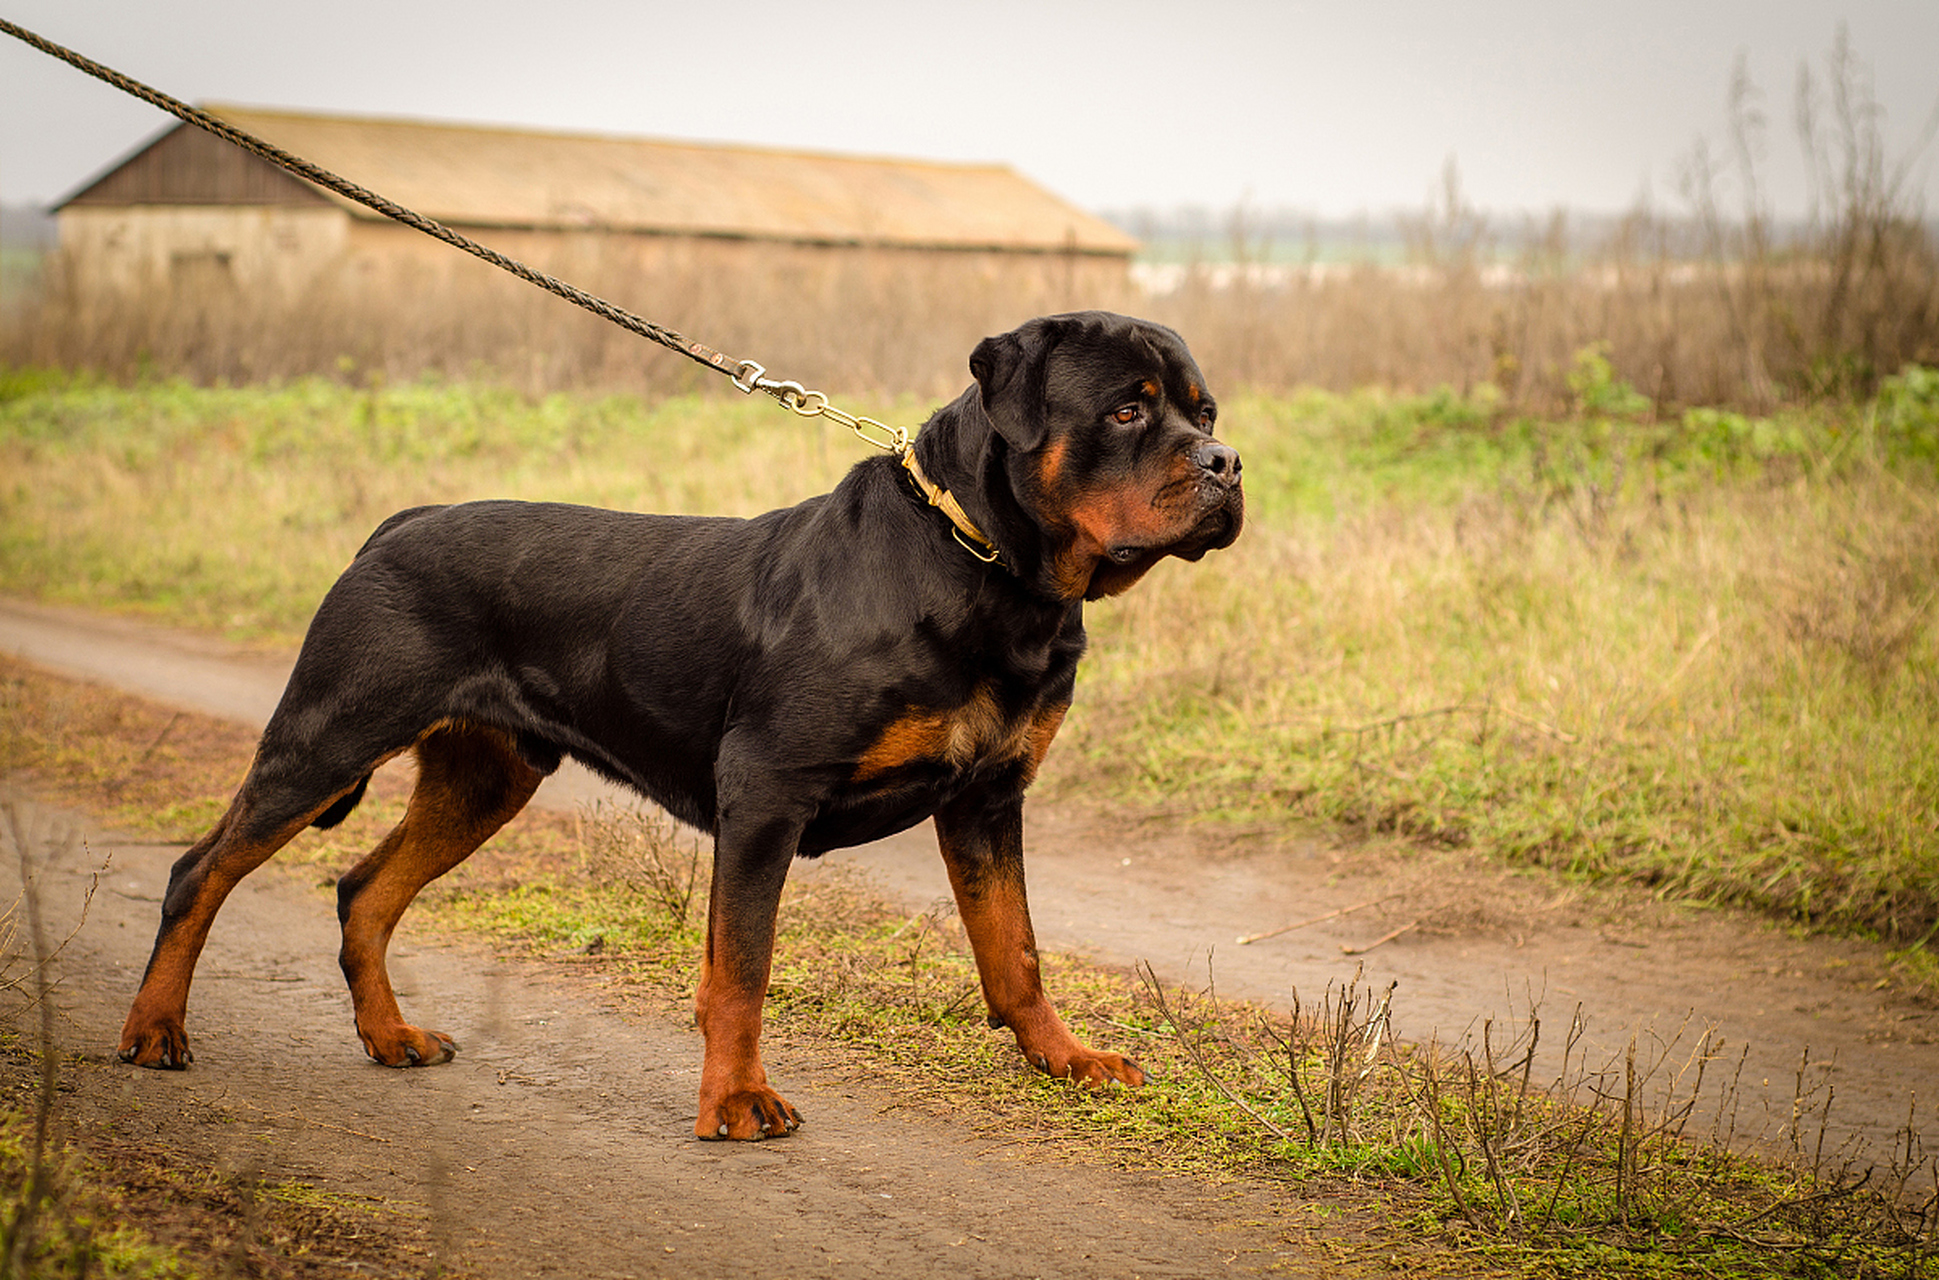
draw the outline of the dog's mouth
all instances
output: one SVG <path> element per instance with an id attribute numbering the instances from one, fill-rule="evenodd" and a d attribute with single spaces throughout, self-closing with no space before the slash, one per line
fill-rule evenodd
<path id="1" fill-rule="evenodd" d="M 1219 504 L 1203 514 L 1195 524 L 1181 536 L 1160 543 L 1140 542 L 1114 543 L 1105 550 L 1105 559 L 1117 566 L 1148 565 L 1167 555 L 1195 562 L 1208 552 L 1228 547 L 1236 540 L 1243 523 L 1243 504 L 1241 492 L 1235 488 L 1224 494 Z"/>
<path id="2" fill-rule="evenodd" d="M 1097 559 L 1088 560 L 1084 597 L 1092 600 L 1121 593 L 1164 558 L 1174 556 L 1194 563 L 1208 552 L 1229 546 L 1236 540 L 1243 523 L 1243 493 L 1234 476 L 1230 482 L 1204 477 L 1180 477 L 1151 496 L 1146 517 L 1117 520 L 1116 538 L 1099 538 L 1090 544 Z"/>
<path id="3" fill-rule="evenodd" d="M 1209 512 L 1186 538 L 1169 553 L 1189 561 L 1197 561 L 1210 551 L 1223 549 L 1235 543 L 1243 523 L 1243 510 L 1235 489 L 1231 501 Z"/>
<path id="4" fill-rule="evenodd" d="M 1235 542 L 1243 523 L 1243 489 L 1238 485 L 1205 483 L 1200 486 L 1198 496 L 1204 507 L 1196 521 L 1182 535 L 1166 540 L 1163 544 L 1119 545 L 1107 549 L 1107 558 L 1118 564 L 1129 564 L 1148 556 L 1153 559 L 1169 554 L 1190 561 L 1196 561 L 1209 551 L 1225 548 Z"/>

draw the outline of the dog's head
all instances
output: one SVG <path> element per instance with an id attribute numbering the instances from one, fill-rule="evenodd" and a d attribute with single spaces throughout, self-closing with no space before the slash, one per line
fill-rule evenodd
<path id="1" fill-rule="evenodd" d="M 1124 591 L 1166 555 L 1192 560 L 1235 541 L 1244 519 L 1239 454 L 1213 436 L 1217 407 L 1183 339 L 1164 326 L 1101 311 L 1043 317 L 978 344 L 969 363 L 976 384 L 937 419 L 952 418 L 936 463 L 948 469 L 959 499 L 996 543 L 1019 576 L 1042 592 L 1063 599 L 1095 599 Z"/>

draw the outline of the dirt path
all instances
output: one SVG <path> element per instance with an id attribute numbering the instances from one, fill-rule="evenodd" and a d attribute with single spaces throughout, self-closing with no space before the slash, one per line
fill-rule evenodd
<path id="1" fill-rule="evenodd" d="M 71 841 L 72 817 L 29 808 L 50 936 L 68 934 L 99 856 L 114 855 L 84 925 L 57 961 L 62 1043 L 82 1056 L 67 1067 L 73 1119 L 274 1179 L 289 1178 L 419 1211 L 435 1254 L 481 1276 L 918 1277 L 947 1270 L 967 1277 L 1244 1275 L 1276 1264 L 1294 1274 L 1318 1274 L 1279 1244 L 1264 1201 L 1094 1166 L 1076 1167 L 894 1109 L 894 1097 L 807 1052 L 782 1048 L 770 1060 L 810 1125 L 785 1143 L 704 1145 L 689 1138 L 701 1051 L 697 1033 L 628 1013 L 579 980 L 468 948 L 403 943 L 393 954 L 400 995 L 437 1026 L 464 1027 L 461 1055 L 448 1069 L 390 1072 L 362 1057 L 334 959 L 337 940 L 326 897 L 279 868 L 264 869 L 237 891 L 202 958 L 195 995 L 196 1064 L 187 1074 L 130 1070 L 110 1051 L 145 958 L 174 846 L 142 845 L 98 834 Z M 19 863 L 7 847 L 0 892 L 13 899 Z"/>
<path id="2" fill-rule="evenodd" d="M 1536 997 L 1552 1044 L 1579 1002 L 1597 1055 L 1614 1055 L 1636 1027 L 1668 1039 L 1685 1020 L 1716 1026 L 1732 1054 L 1748 1044 L 1742 1115 L 1754 1127 L 1760 1114 L 1788 1121 L 1800 1055 L 1836 1064 L 1832 1133 L 1883 1144 L 1905 1121 L 1914 1092 L 1927 1147 L 1939 1146 L 1939 1009 L 1895 992 L 1876 947 L 1835 940 L 1794 938 L 1778 927 L 1726 913 L 1667 906 L 1626 890 L 1592 891 L 1471 861 L 1309 841 L 1219 841 L 1169 821 L 1132 826 L 1094 809 L 1039 803 L 1031 808 L 1030 893 L 1044 945 L 1123 965 L 1146 959 L 1166 979 L 1205 985 L 1208 958 L 1220 991 L 1285 1006 L 1295 988 L 1309 999 L 1354 972 L 1344 947 L 1362 947 L 1403 926 L 1415 926 L 1359 959 L 1371 983 L 1398 981 L 1397 1026 L 1410 1039 L 1455 1039 L 1490 1018 L 1499 1026 L 1524 1017 Z M 50 668 L 101 680 L 156 699 L 260 725 L 273 706 L 289 660 L 237 654 L 221 642 L 124 621 L 0 600 L 0 648 Z M 948 897 L 930 833 L 920 830 L 846 854 L 913 909 Z M 541 790 L 540 803 L 569 808 L 601 788 L 590 776 L 563 774 Z M 1250 946 L 1234 946 L 1236 937 L 1379 899 L 1388 901 Z"/>

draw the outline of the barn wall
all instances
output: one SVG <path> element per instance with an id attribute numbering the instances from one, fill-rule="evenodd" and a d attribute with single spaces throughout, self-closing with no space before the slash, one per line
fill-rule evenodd
<path id="1" fill-rule="evenodd" d="M 620 302 L 604 288 L 647 287 L 657 280 L 697 285 L 710 278 L 727 290 L 758 280 L 768 287 L 783 283 L 817 299 L 853 286 L 864 275 L 904 276 L 976 289 L 1008 289 L 1035 299 L 1061 299 L 1064 307 L 1084 306 L 1101 296 L 1120 297 L 1129 277 L 1127 259 L 1109 255 L 802 244 L 722 237 L 674 236 L 583 230 L 484 229 L 464 229 L 475 239 L 519 261 Z M 423 234 L 394 223 L 356 219 L 350 231 L 348 254 L 360 276 L 375 284 L 394 270 L 415 281 L 464 279 L 493 269 Z"/>
<path id="2" fill-rule="evenodd" d="M 325 205 L 233 206 L 70 206 L 59 214 L 60 251 L 75 286 L 86 293 L 117 295 L 164 289 L 262 296 L 289 296 L 341 261 L 349 242 L 350 218 L 345 212 Z"/>
<path id="3" fill-rule="evenodd" d="M 291 205 L 330 206 L 330 198 L 275 166 L 196 127 L 180 124 L 70 198 L 65 207 L 157 205 Z"/>

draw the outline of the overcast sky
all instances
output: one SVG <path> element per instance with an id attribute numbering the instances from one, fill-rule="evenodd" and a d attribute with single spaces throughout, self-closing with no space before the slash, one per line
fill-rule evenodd
<path id="1" fill-rule="evenodd" d="M 1647 191 L 1661 209 L 1678 209 L 1678 167 L 1700 133 L 1722 140 L 1729 72 L 1740 53 L 1765 93 L 1771 185 L 1781 206 L 1803 207 L 1790 114 L 1799 61 L 1821 69 L 1841 21 L 1872 74 L 1894 155 L 1906 151 L 1939 100 L 1939 0 L 1629 0 L 1625 2 L 1296 0 L 1042 0 L 665 3 L 660 0 L 471 0 L 467 3 L 249 0 L 0 0 L 0 15 L 183 99 L 956 160 L 1003 161 L 1088 209 L 1255 206 L 1331 215 L 1420 207 L 1451 155 L 1472 201 L 1486 209 L 1621 211 Z M 67 193 L 169 122 L 158 112 L 0 35 L 0 201 L 46 202 Z M 1928 211 L 1939 210 L 1939 160 L 1929 147 L 1916 174 Z"/>

